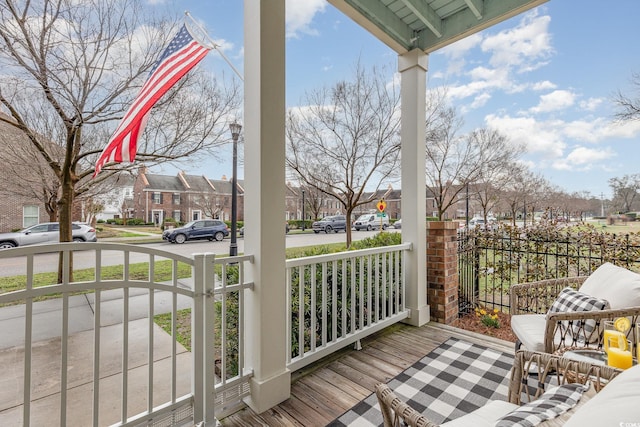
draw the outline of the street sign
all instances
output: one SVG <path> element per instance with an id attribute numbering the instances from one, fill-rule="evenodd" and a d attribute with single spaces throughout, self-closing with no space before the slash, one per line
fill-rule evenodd
<path id="1" fill-rule="evenodd" d="M 386 217 L 386 214 L 384 212 L 380 212 L 376 214 L 377 217 L 382 218 Z"/>
<path id="2" fill-rule="evenodd" d="M 381 199 L 377 204 L 377 208 L 379 212 L 384 212 L 384 209 L 385 211 L 387 205 L 384 199 Z"/>

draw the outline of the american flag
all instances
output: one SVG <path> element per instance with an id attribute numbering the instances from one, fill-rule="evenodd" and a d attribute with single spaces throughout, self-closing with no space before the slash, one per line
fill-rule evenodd
<path id="1" fill-rule="evenodd" d="M 193 38 L 187 27 L 184 24 L 180 31 L 170 43 L 154 67 L 138 95 L 122 119 L 118 127 L 97 160 L 93 177 L 97 176 L 105 164 L 115 162 L 134 162 L 137 150 L 137 141 L 143 130 L 150 110 L 163 95 L 192 68 L 205 57 L 211 48 L 204 46 Z"/>

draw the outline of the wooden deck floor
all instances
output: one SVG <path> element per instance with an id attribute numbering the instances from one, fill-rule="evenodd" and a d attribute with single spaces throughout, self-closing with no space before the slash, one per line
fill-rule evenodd
<path id="1" fill-rule="evenodd" d="M 291 397 L 283 403 L 260 414 L 255 414 L 251 409 L 246 408 L 220 421 L 223 426 L 324 426 L 373 392 L 375 385 L 379 382 L 387 382 L 427 354 L 451 336 L 513 354 L 514 347 L 512 343 L 434 323 L 430 323 L 420 328 L 399 324 L 390 327 L 362 341 L 362 350 L 358 351 L 348 348 L 292 374 Z"/>

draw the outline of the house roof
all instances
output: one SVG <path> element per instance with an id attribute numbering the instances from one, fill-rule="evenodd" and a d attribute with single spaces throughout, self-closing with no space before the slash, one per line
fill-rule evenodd
<path id="1" fill-rule="evenodd" d="M 210 180 L 216 189 L 218 193 L 225 194 L 232 194 L 232 184 L 231 180 Z M 237 180 L 238 188 L 238 194 L 244 194 L 244 180 Z"/>
<path id="2" fill-rule="evenodd" d="M 146 190 L 169 191 L 184 192 L 186 189 L 180 180 L 177 176 L 160 175 L 152 174 L 144 174 L 149 184 Z"/>
<path id="3" fill-rule="evenodd" d="M 144 173 L 144 175 L 147 180 L 148 184 L 144 190 L 148 191 L 181 192 L 192 192 L 199 193 L 214 192 L 220 194 L 232 194 L 231 180 L 211 180 L 202 175 L 189 175 L 181 173 L 175 176 Z M 244 194 L 243 188 L 244 180 L 238 180 L 238 194 Z"/>

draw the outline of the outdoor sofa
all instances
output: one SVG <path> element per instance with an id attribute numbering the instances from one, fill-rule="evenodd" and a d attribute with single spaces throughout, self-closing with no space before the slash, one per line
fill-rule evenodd
<path id="1" fill-rule="evenodd" d="M 560 353 L 568 348 L 582 347 L 601 349 L 603 337 L 603 321 L 628 316 L 631 325 L 636 325 L 640 320 L 640 274 L 607 262 L 599 266 L 590 276 L 546 280 L 514 285 L 510 288 L 511 327 L 518 340 L 516 350 L 521 346 L 527 350 L 551 353 Z M 635 343 L 633 328 L 627 330 L 627 338 Z"/>
<path id="2" fill-rule="evenodd" d="M 512 425 L 514 417 L 523 416 L 530 416 L 533 407 L 546 409 L 562 407 L 548 395 L 560 389 L 551 385 L 566 386 L 570 383 L 586 383 L 589 387 L 574 406 L 553 418 L 542 421 L 537 425 L 545 427 L 554 426 L 580 427 L 589 426 L 618 426 L 626 422 L 637 422 L 640 418 L 640 386 L 640 366 L 635 366 L 625 371 L 621 371 L 607 366 L 580 362 L 561 356 L 544 353 L 521 350 L 516 353 L 509 383 L 508 401 L 494 400 L 470 413 L 440 425 L 449 427 Z M 385 427 L 407 426 L 434 427 L 439 426 L 406 404 L 385 384 L 377 384 L 376 392 L 383 416 Z"/>

